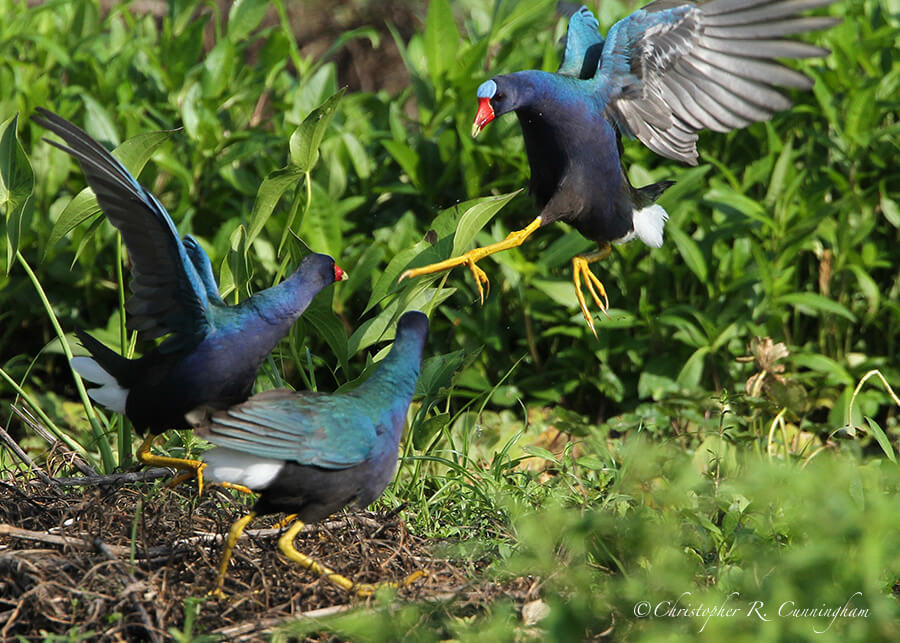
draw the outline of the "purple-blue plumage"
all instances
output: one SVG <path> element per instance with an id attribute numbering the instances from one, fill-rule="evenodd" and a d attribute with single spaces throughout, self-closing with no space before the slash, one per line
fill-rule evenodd
<path id="1" fill-rule="evenodd" d="M 128 416 L 137 431 L 157 434 L 168 429 L 189 428 L 186 415 L 199 406 L 226 408 L 248 398 L 259 366 L 321 289 L 345 276 L 331 257 L 315 253 L 304 258 L 295 272 L 280 284 L 256 294 L 234 307 L 222 301 L 208 256 L 191 236 L 180 239 L 166 209 L 100 144 L 75 125 L 40 107 L 35 122 L 59 135 L 66 144 L 47 141 L 77 158 L 108 220 L 120 231 L 132 262 L 131 296 L 126 303 L 128 327 L 147 339 L 165 336 L 164 341 L 134 361 L 120 356 L 83 331 L 75 332 L 92 357 L 74 357 L 73 366 L 88 380 L 103 385 L 88 391 L 94 400 Z"/>
<path id="2" fill-rule="evenodd" d="M 318 520 L 349 504 L 368 505 L 378 497 L 393 477 L 401 435 L 420 370 L 421 357 L 428 326 L 427 316 L 417 311 L 404 313 L 398 322 L 396 338 L 390 352 L 377 366 L 371 376 L 357 388 L 347 393 L 326 394 L 277 390 L 260 393 L 241 404 L 214 414 L 197 429 L 197 433 L 217 446 L 204 454 L 207 477 L 242 484 L 261 494 L 253 511 L 264 514 L 282 511 L 297 514 L 304 523 Z"/>
<path id="3" fill-rule="evenodd" d="M 811 82 L 804 75 L 771 61 L 777 57 L 813 57 L 828 53 L 819 47 L 779 38 L 785 35 L 829 27 L 837 21 L 821 17 L 796 17 L 801 10 L 830 4 L 834 0 L 814 0 L 802 3 L 764 0 L 716 0 L 699 4 L 669 0 L 656 0 L 613 25 L 605 40 L 597 32 L 598 22 L 585 6 L 570 19 L 563 62 L 556 74 L 531 70 L 493 77 L 478 88 L 479 107 L 472 132 L 476 133 L 497 116 L 515 110 L 521 125 L 531 171 L 530 189 L 541 212 L 541 226 L 559 220 L 570 223 L 589 239 L 602 243 L 639 237 L 650 245 L 661 243 L 662 220 L 652 222 L 650 231 L 643 231 L 633 217 L 649 205 L 672 183 L 664 182 L 638 189 L 632 188 L 621 165 L 618 132 L 635 137 L 661 155 L 696 165 L 696 134 L 704 128 L 726 131 L 768 118 L 791 104 L 775 87 L 809 88 Z"/>
<path id="4" fill-rule="evenodd" d="M 699 130 L 727 131 L 766 119 L 791 104 L 776 88 L 787 87 L 808 89 L 812 82 L 804 75 L 773 61 L 778 57 L 799 58 L 825 55 L 826 50 L 780 36 L 829 27 L 838 21 L 825 17 L 796 17 L 799 11 L 831 4 L 833 0 L 714 0 L 700 4 L 670 0 L 656 0 L 615 24 L 604 39 L 597 32 L 598 20 L 583 6 L 570 19 L 563 60 L 557 72 L 525 71 L 496 76 L 482 83 L 477 90 L 478 106 L 472 129 L 473 137 L 498 116 L 515 111 L 520 123 L 531 172 L 530 191 L 541 213 L 530 224 L 497 242 L 453 258 L 405 271 L 399 279 L 431 274 L 465 265 L 472 273 L 482 302 L 490 280 L 476 262 L 490 255 L 521 245 L 533 232 L 555 221 L 565 221 L 599 246 L 595 251 L 572 258 L 575 295 L 590 329 L 596 331 L 582 286 L 584 282 L 595 305 L 606 313 L 609 305 L 606 289 L 588 266 L 609 256 L 610 242 L 623 243 L 636 238 L 652 247 L 661 247 L 668 213 L 654 202 L 673 182 L 663 181 L 639 188 L 632 187 L 621 162 L 621 134 L 634 137 L 662 156 L 693 164 L 697 162 L 696 142 Z"/>

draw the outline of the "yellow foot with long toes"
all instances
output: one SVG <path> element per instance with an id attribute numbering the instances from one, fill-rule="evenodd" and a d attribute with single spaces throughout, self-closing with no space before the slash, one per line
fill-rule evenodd
<path id="1" fill-rule="evenodd" d="M 294 539 L 304 526 L 303 521 L 297 520 L 291 526 L 279 539 L 278 545 L 282 552 L 291 560 L 319 575 L 326 578 L 331 582 L 349 593 L 354 593 L 361 597 L 371 596 L 380 587 L 404 587 L 426 575 L 424 571 L 417 571 L 410 575 L 400 583 L 391 582 L 374 585 L 355 583 L 349 579 L 300 552 L 293 545 Z"/>
<path id="2" fill-rule="evenodd" d="M 466 265 L 472 274 L 478 290 L 480 301 L 483 305 L 486 287 L 488 295 L 490 290 L 489 280 L 485 272 L 476 265 L 477 261 L 496 253 L 519 246 L 534 232 L 541 226 L 542 218 L 538 217 L 525 228 L 512 232 L 502 241 L 480 248 L 473 249 L 458 257 L 449 259 L 422 267 L 405 271 L 398 280 L 442 272 L 459 266 Z"/>
<path id="3" fill-rule="evenodd" d="M 234 522 L 231 527 L 225 542 L 214 589 L 209 592 L 209 596 L 216 598 L 222 599 L 226 597 L 223 589 L 229 563 L 236 543 L 246 527 L 257 514 L 252 511 Z"/>
<path id="4" fill-rule="evenodd" d="M 408 575 L 402 582 L 396 582 L 392 581 L 380 583 L 376 585 L 370 584 L 355 584 L 350 591 L 355 592 L 359 597 L 366 598 L 373 595 L 380 587 L 401 588 L 405 588 L 421 578 L 427 577 L 427 572 L 422 570 L 418 570 Z"/>
<path id="5" fill-rule="evenodd" d="M 175 468 L 186 472 L 171 480 L 166 486 L 171 488 L 190 478 L 196 477 L 198 484 L 198 494 L 202 495 L 203 487 L 203 476 L 202 472 L 208 464 L 198 460 L 187 459 L 153 455 L 150 451 L 151 445 L 157 436 L 150 434 L 144 440 L 137 452 L 137 459 L 146 466 L 158 466 Z"/>
<path id="6" fill-rule="evenodd" d="M 298 514 L 289 514 L 283 519 L 274 524 L 273 527 L 275 529 L 282 529 L 292 523 L 298 516 Z"/>
<path id="7" fill-rule="evenodd" d="M 583 279 L 594 302 L 605 315 L 609 307 L 607 293 L 602 283 L 590 270 L 589 264 L 607 258 L 611 250 L 609 244 L 604 244 L 599 250 L 585 255 L 580 255 L 573 258 L 573 281 L 575 286 L 577 298 L 583 314 L 593 334 L 597 338 L 597 333 L 582 290 L 582 279 Z"/>

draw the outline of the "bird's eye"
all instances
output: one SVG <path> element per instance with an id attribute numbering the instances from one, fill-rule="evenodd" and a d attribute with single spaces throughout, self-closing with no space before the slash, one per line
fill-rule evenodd
<path id="1" fill-rule="evenodd" d="M 501 93 L 496 94 L 493 99 L 495 101 L 501 101 L 505 99 L 505 94 Z"/>

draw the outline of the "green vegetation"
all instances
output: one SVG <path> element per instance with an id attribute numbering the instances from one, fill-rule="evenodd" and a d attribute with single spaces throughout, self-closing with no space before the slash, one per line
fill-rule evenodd
<path id="1" fill-rule="evenodd" d="M 745 131 L 701 136 L 699 168 L 686 168 L 627 142 L 625 157 L 634 184 L 676 179 L 660 202 L 671 214 L 662 250 L 626 245 L 594 268 L 609 289 L 612 308 L 593 339 L 576 304 L 568 260 L 590 244 L 562 224 L 540 231 L 528 244 L 483 262 L 493 288 L 483 307 L 467 270 L 396 283 L 402 270 L 501 239 L 536 215 L 526 193 L 527 161 L 515 118 L 498 119 L 475 143 L 469 136 L 476 86 L 492 72 L 556 68 L 564 26 L 551 0 L 447 3 L 410 7 L 422 23 L 411 37 L 378 24 L 346 32 L 324 56 L 304 57 L 294 36 L 286 3 L 239 0 L 226 12 L 195 0 L 172 2 L 160 17 L 123 3 L 104 13 L 95 0 L 57 0 L 38 5 L 0 0 L 0 298 L 0 394 L 4 426 L 14 425 L 7 402 L 23 404 L 63 440 L 106 472 L 131 458 L 131 435 L 120 419 L 93 407 L 67 365 L 74 327 L 82 327 L 127 353 L 140 349 L 123 329 L 123 294 L 128 275 L 117 233 L 97 212 L 80 170 L 66 154 L 39 141 L 44 132 L 27 119 L 38 105 L 58 112 L 117 149 L 117 155 L 168 208 L 180 232 L 194 234 L 214 260 L 224 297 L 233 302 L 281 280 L 308 249 L 332 254 L 351 278 L 321 294 L 263 369 L 258 385 L 334 390 L 358 378 L 392 334 L 393 320 L 410 307 L 428 311 L 433 327 L 398 479 L 380 502 L 399 507 L 411 531 L 462 544 L 441 546 L 440 555 L 492 561 L 484 573 L 502 580 L 530 574 L 551 612 L 535 626 L 526 627 L 516 605 L 504 599 L 475 611 L 419 603 L 369 609 L 300 627 L 365 641 L 393 638 L 519 640 L 538 628 L 542 639 L 576 640 L 604 633 L 644 640 L 897 640 L 900 635 L 900 476 L 897 468 L 900 304 L 896 246 L 900 240 L 900 124 L 900 4 L 895 0 L 849 0 L 830 8 L 844 23 L 809 39 L 832 50 L 830 57 L 794 65 L 817 80 L 813 93 L 795 95 L 795 109 Z M 351 42 L 373 43 L 392 37 L 411 80 L 401 93 L 344 91 L 333 56 Z M 642 604 L 739 608 L 732 616 L 642 616 Z M 849 600 L 865 617 L 789 616 L 790 609 L 840 609 Z M 604 28 L 629 11 L 626 2 L 604 0 L 598 13 Z M 189 434 L 166 434 L 172 455 L 204 448 Z M 24 434 L 21 442 L 39 453 L 44 442 Z M 0 468 L 17 466 L 11 455 L 0 450 Z"/>

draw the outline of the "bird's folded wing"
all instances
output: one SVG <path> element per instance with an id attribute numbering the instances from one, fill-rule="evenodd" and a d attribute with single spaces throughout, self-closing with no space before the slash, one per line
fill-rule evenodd
<path id="1" fill-rule="evenodd" d="M 787 35 L 827 28 L 840 21 L 831 17 L 797 16 L 798 12 L 831 4 L 833 0 L 718 0 L 699 5 L 674 3 L 670 0 L 657 0 L 615 24 L 607 35 L 594 83 L 606 93 L 608 115 L 624 133 L 635 136 L 662 156 L 696 165 L 696 134 L 705 128 L 724 132 L 770 118 L 775 113 L 792 105 L 775 87 L 808 89 L 813 82 L 805 75 L 773 61 L 777 58 L 805 58 L 825 55 L 829 51 L 809 44 L 781 38 Z"/>
<path id="2" fill-rule="evenodd" d="M 563 57 L 557 74 L 579 78 L 590 78 L 596 70 L 603 46 L 604 40 L 599 31 L 599 22 L 587 6 L 583 6 L 570 17 L 566 36 Z"/>
<path id="3" fill-rule="evenodd" d="M 196 240 L 188 234 L 182 239 L 182 244 L 202 283 L 206 293 L 206 296 L 209 302 L 224 306 L 225 302 L 222 300 L 209 256 L 205 252 Z"/>
<path id="4" fill-rule="evenodd" d="M 296 393 L 285 389 L 258 394 L 246 402 L 213 415 L 207 424 L 196 429 L 197 433 L 214 444 L 261 457 L 284 460 L 331 469 L 349 468 L 366 460 L 376 440 L 375 428 L 370 418 L 357 409 L 352 398 L 338 395 L 326 396 L 313 393 Z"/>
<path id="5" fill-rule="evenodd" d="M 77 158 L 105 216 L 120 232 L 132 262 L 131 296 L 126 304 L 128 329 L 140 331 L 143 338 L 150 339 L 169 334 L 175 335 L 166 342 L 167 349 L 185 348 L 195 344 L 208 332 L 207 300 L 206 290 L 165 209 L 153 195 L 141 186 L 121 163 L 84 131 L 56 114 L 39 108 L 35 122 L 60 136 L 67 143 L 48 142 Z"/>

